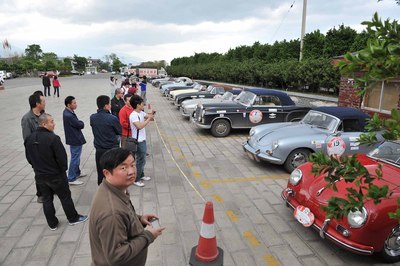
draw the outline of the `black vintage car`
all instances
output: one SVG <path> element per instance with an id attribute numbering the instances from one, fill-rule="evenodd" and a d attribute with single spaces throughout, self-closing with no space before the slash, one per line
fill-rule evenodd
<path id="1" fill-rule="evenodd" d="M 225 91 L 229 90 L 229 88 L 221 85 L 209 85 L 205 91 L 191 92 L 180 94 L 175 97 L 174 104 L 179 108 L 182 102 L 189 99 L 200 99 L 213 98 L 217 95 L 221 95 L 225 93 Z"/>
<path id="2" fill-rule="evenodd" d="M 235 100 L 230 102 L 208 103 L 198 104 L 194 117 L 192 117 L 192 122 L 200 128 L 207 129 L 211 129 L 212 136 L 219 137 L 223 137 L 228 136 L 232 128 L 250 128 L 256 125 L 271 123 L 296 121 L 300 121 L 311 108 L 303 106 L 297 106 L 285 92 L 269 89 L 252 88 L 243 90 Z"/>

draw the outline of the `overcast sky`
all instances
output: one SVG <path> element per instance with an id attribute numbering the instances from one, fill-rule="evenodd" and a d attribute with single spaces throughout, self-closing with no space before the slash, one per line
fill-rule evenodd
<path id="1" fill-rule="evenodd" d="M 39 44 L 44 52 L 53 52 L 60 56 L 70 56 L 75 55 L 103 59 L 104 55 L 114 53 L 125 63 L 159 60 L 171 61 L 175 57 L 189 56 L 202 52 L 211 53 L 211 52 L 226 53 L 229 49 L 242 45 L 251 45 L 257 41 L 261 43 L 272 43 L 283 40 L 300 39 L 302 10 L 303 1 L 257 0 L 195 0 L 155 0 L 151 1 L 125 0 L 37 0 L 33 1 L 23 0 L 2 1 L 0 3 L 0 42 L 7 38 L 13 50 L 5 50 L 0 46 L 0 53 L 4 56 L 17 52 L 21 53 L 30 44 Z M 323 33 L 334 27 L 343 24 L 359 31 L 363 30 L 362 21 L 371 19 L 375 10 L 384 19 L 388 18 L 400 20 L 400 7 L 392 0 L 384 0 L 379 3 L 375 0 L 340 0 L 326 1 L 308 0 L 306 29 L 306 33 L 319 29 Z"/>

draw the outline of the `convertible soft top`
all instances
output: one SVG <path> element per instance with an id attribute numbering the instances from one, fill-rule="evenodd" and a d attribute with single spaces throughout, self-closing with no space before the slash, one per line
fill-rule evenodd
<path id="1" fill-rule="evenodd" d="M 291 98 L 289 97 L 287 93 L 282 91 L 270 89 L 262 88 L 246 88 L 245 91 L 249 91 L 252 92 L 257 95 L 269 95 L 278 97 L 280 100 L 282 105 L 284 106 L 288 106 L 295 105 L 295 104 Z"/>
<path id="2" fill-rule="evenodd" d="M 314 110 L 326 113 L 334 116 L 342 120 L 354 119 L 358 119 L 359 122 L 358 122 L 362 129 L 364 128 L 366 123 L 366 119 L 369 119 L 370 117 L 369 115 L 361 111 L 361 110 L 349 107 L 330 107 L 327 106 L 323 107 L 317 107 L 312 109 Z"/>

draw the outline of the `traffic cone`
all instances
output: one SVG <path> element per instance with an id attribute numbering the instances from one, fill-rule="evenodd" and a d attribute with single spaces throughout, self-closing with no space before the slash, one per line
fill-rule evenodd
<path id="1" fill-rule="evenodd" d="M 213 206 L 212 202 L 207 202 L 205 208 L 202 225 L 201 226 L 200 235 L 198 245 L 192 248 L 189 264 L 193 266 L 201 266 L 206 265 L 219 266 L 223 266 L 223 250 L 217 246 L 214 224 L 214 219 Z"/>

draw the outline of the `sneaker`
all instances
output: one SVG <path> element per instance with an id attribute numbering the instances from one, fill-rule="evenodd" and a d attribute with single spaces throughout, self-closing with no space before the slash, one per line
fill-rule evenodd
<path id="1" fill-rule="evenodd" d="M 82 178 L 87 176 L 87 174 L 82 174 L 82 173 L 76 178 Z"/>
<path id="2" fill-rule="evenodd" d="M 152 180 L 151 179 L 151 177 L 145 176 L 140 179 L 146 181 Z"/>
<path id="3" fill-rule="evenodd" d="M 134 182 L 134 185 L 139 187 L 143 187 L 146 185 L 141 181 L 137 181 L 139 182 Z"/>
<path id="4" fill-rule="evenodd" d="M 37 203 L 43 203 L 44 201 L 44 200 L 43 196 L 38 196 L 37 201 Z"/>
<path id="5" fill-rule="evenodd" d="M 80 185 L 84 184 L 84 182 L 77 180 L 73 181 L 69 181 L 69 183 L 68 181 L 69 185 Z"/>
<path id="6" fill-rule="evenodd" d="M 79 224 L 85 222 L 88 218 L 88 216 L 86 215 L 79 215 L 79 217 L 77 221 L 75 222 L 69 222 L 69 226 L 70 224 L 71 226 Z"/>
<path id="7" fill-rule="evenodd" d="M 58 224 L 54 227 L 50 227 L 49 225 L 50 230 L 53 231 L 57 230 L 58 228 Z"/>

